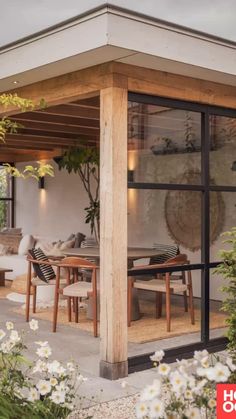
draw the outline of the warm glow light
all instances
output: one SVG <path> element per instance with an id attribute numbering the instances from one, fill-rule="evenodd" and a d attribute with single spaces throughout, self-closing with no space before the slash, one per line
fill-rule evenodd
<path id="1" fill-rule="evenodd" d="M 46 204 L 46 190 L 44 189 L 40 189 L 39 192 L 39 196 L 40 206 L 42 209 L 45 208 Z"/>
<path id="2" fill-rule="evenodd" d="M 137 163 L 137 152 L 134 150 L 130 151 L 128 151 L 128 170 L 135 170 Z"/>

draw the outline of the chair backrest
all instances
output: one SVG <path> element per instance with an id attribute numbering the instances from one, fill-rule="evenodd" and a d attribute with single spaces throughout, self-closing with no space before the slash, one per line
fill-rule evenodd
<path id="1" fill-rule="evenodd" d="M 62 267 L 79 268 L 96 269 L 97 267 L 98 266 L 94 263 L 86 259 L 73 256 L 69 257 L 66 257 L 60 261 L 59 266 Z"/>
<path id="2" fill-rule="evenodd" d="M 180 254 L 173 258 L 172 258 L 165 262 L 161 264 L 145 265 L 140 265 L 135 267 L 131 269 L 131 271 L 134 270 L 136 271 L 144 269 L 150 271 L 150 272 L 155 269 L 171 267 L 175 266 L 184 265 L 189 263 L 188 260 L 187 255 L 183 254 Z"/>
<path id="3" fill-rule="evenodd" d="M 34 271 L 37 277 L 41 279 L 43 281 L 47 283 L 56 277 L 55 273 L 52 267 L 53 263 L 50 263 L 50 262 L 47 257 L 44 253 L 40 248 L 37 249 L 35 248 L 28 250 L 28 261 L 32 263 Z"/>

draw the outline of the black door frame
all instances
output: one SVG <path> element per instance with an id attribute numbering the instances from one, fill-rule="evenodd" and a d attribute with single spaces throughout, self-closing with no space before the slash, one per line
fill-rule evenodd
<path id="1" fill-rule="evenodd" d="M 201 256 L 201 263 L 188 265 L 184 270 L 201 270 L 201 337 L 200 341 L 192 344 L 176 347 L 165 351 L 165 362 L 173 362 L 178 358 L 184 358 L 192 357 L 195 350 L 201 350 L 206 348 L 210 352 L 214 352 L 225 349 L 227 342 L 227 338 L 223 337 L 214 339 L 210 339 L 209 326 L 210 302 L 210 269 L 215 268 L 220 262 L 210 262 L 210 233 L 209 229 L 210 223 L 210 194 L 212 191 L 231 192 L 236 192 L 236 186 L 216 185 L 210 185 L 209 163 L 210 155 L 209 115 L 215 115 L 236 118 L 236 110 L 184 101 L 128 92 L 128 100 L 133 102 L 167 107 L 189 111 L 198 112 L 201 114 L 201 185 L 196 185 L 147 183 L 141 182 L 128 182 L 128 189 L 136 189 L 175 190 L 198 191 L 202 192 L 201 225 L 201 235 L 202 239 Z M 152 367 L 152 363 L 150 360 L 151 353 L 134 356 L 128 358 L 129 372 L 132 372 Z M 136 271 L 132 270 L 132 276 L 147 274 L 151 272 L 143 270 Z M 167 271 L 178 271 L 179 269 L 175 267 Z M 157 268 L 154 272 L 165 272 Z"/>

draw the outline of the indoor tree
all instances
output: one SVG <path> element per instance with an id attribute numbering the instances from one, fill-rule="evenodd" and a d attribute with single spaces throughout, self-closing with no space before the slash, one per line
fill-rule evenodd
<path id="1" fill-rule="evenodd" d="M 89 200 L 89 205 L 85 208 L 86 214 L 85 222 L 90 224 L 91 234 L 94 233 L 97 243 L 99 243 L 100 232 L 99 228 L 100 218 L 99 186 L 99 153 L 97 147 L 86 147 L 83 143 L 80 147 L 68 149 L 62 157 L 54 159 L 58 165 L 60 170 L 64 168 L 70 173 L 73 172 L 78 174 L 81 180 Z"/>

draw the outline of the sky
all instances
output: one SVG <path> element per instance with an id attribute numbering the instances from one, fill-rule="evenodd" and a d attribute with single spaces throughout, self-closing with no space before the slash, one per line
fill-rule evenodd
<path id="1" fill-rule="evenodd" d="M 113 4 L 162 19 L 225 38 L 236 42 L 236 0 L 111 0 L 107 3 Z M 0 46 L 4 45 L 31 34 L 91 9 L 107 2 L 100 0 L 0 0 L 1 19 L 0 32 Z"/>

